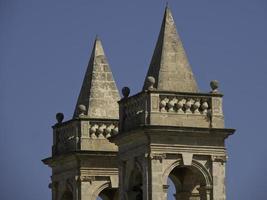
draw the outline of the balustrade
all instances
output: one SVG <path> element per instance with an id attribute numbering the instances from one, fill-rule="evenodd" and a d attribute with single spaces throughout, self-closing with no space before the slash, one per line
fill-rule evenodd
<path id="1" fill-rule="evenodd" d="M 119 102 L 120 108 L 120 130 L 129 130 L 144 125 L 155 125 L 153 124 L 172 126 L 189 126 L 210 127 L 215 126 L 219 127 L 223 126 L 223 114 L 221 110 L 222 106 L 222 100 L 221 102 L 222 95 L 217 93 L 187 93 L 171 92 L 152 90 L 144 91 L 133 96 L 124 98 Z M 193 124 L 193 120 L 198 123 Z"/>
<path id="2" fill-rule="evenodd" d="M 208 110 L 211 108 L 210 97 L 189 96 L 181 95 L 174 96 L 172 95 L 160 95 L 159 98 L 160 98 L 159 105 L 159 111 L 162 112 L 171 112 L 181 114 L 207 114 Z"/>

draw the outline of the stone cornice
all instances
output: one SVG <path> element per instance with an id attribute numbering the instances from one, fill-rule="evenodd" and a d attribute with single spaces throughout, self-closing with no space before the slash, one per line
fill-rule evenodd
<path id="1" fill-rule="evenodd" d="M 130 131 L 126 131 L 124 132 L 120 131 L 119 134 L 115 135 L 108 139 L 112 142 L 121 138 L 127 135 L 135 134 L 140 131 L 144 133 L 146 133 L 151 134 L 152 132 L 155 133 L 159 132 L 162 133 L 162 131 L 166 131 L 178 134 L 178 133 L 181 134 L 185 135 L 189 133 L 202 134 L 214 134 L 218 135 L 219 134 L 225 138 L 235 133 L 235 129 L 225 128 L 211 128 L 191 127 L 187 127 L 169 126 L 149 125 L 142 125 Z"/>
<path id="2" fill-rule="evenodd" d="M 43 159 L 42 162 L 47 165 L 51 165 L 55 162 L 60 162 L 62 160 L 67 159 L 71 157 L 76 157 L 74 158 L 85 156 L 91 156 L 89 157 L 95 156 L 97 157 L 102 156 L 106 156 L 117 157 L 117 152 L 107 151 L 71 151 L 73 152 L 64 153 L 66 154 L 57 155 Z"/>
<path id="3" fill-rule="evenodd" d="M 83 117 L 75 118 L 71 119 L 61 123 L 57 123 L 51 127 L 54 128 L 52 129 L 67 125 L 74 122 L 83 121 L 101 122 L 117 122 L 118 124 L 119 120 L 120 119 L 112 119 L 96 118 L 92 118 L 84 116 L 81 116 Z"/>

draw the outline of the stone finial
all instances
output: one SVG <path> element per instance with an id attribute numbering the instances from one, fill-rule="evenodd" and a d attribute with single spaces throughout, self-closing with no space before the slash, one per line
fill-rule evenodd
<path id="1" fill-rule="evenodd" d="M 152 76 L 148 76 L 147 79 L 148 84 L 147 82 L 148 86 L 147 90 L 148 89 L 149 90 L 153 90 L 154 89 L 154 85 L 156 81 L 154 77 Z"/>
<path id="2" fill-rule="evenodd" d="M 81 116 L 85 115 L 86 111 L 86 106 L 82 104 L 81 104 L 78 106 L 79 110 L 79 116 Z"/>
<path id="3" fill-rule="evenodd" d="M 130 92 L 130 88 L 128 87 L 123 87 L 122 90 L 123 97 L 126 98 L 129 96 Z"/>
<path id="4" fill-rule="evenodd" d="M 57 113 L 56 116 L 57 121 L 60 125 L 64 119 L 64 114 L 62 113 Z"/>
<path id="5" fill-rule="evenodd" d="M 210 82 L 210 86 L 212 90 L 211 93 L 218 93 L 219 91 L 218 90 L 219 86 L 219 82 L 217 80 L 213 80 Z"/>

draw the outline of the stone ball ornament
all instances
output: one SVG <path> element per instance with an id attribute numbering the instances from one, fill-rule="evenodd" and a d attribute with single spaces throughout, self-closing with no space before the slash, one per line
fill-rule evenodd
<path id="1" fill-rule="evenodd" d="M 123 97 L 126 98 L 129 96 L 130 92 L 130 88 L 128 87 L 123 87 L 122 90 Z"/>
<path id="2" fill-rule="evenodd" d="M 154 89 L 154 85 L 156 81 L 154 77 L 152 76 L 148 76 L 147 78 L 148 86 L 148 90 L 153 90 Z"/>
<path id="3" fill-rule="evenodd" d="M 81 103 L 78 107 L 79 109 L 80 115 L 85 115 L 86 110 L 86 106 L 82 104 Z"/>
<path id="4" fill-rule="evenodd" d="M 216 80 L 212 80 L 210 83 L 210 86 L 212 90 L 211 92 L 214 93 L 218 93 L 219 83 L 220 82 Z"/>
<path id="5" fill-rule="evenodd" d="M 56 114 L 56 118 L 58 123 L 62 123 L 64 119 L 64 114 L 60 112 Z"/>

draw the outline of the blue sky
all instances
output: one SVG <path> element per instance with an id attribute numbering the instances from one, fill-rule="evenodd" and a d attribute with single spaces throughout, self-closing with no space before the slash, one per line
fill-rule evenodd
<path id="1" fill-rule="evenodd" d="M 55 113 L 61 111 L 68 120 L 72 115 L 96 34 L 101 38 L 118 87 L 129 86 L 133 94 L 140 90 L 155 46 L 160 27 L 166 1 L 158 0 L 113 1 L 95 0 L 23 0 L 0 0 L 0 125 L 0 147 L 1 155 L 0 162 L 1 184 L 0 199 L 7 200 L 25 199 L 30 200 L 40 200 L 51 199 L 48 187 L 50 172 L 49 168 L 40 161 L 51 154 L 52 131 L 51 127 L 55 122 Z M 236 134 L 228 139 L 227 146 L 229 153 L 227 168 L 227 195 L 229 200 L 238 200 L 265 199 L 267 153 L 266 112 L 267 92 L 267 0 L 237 0 L 233 1 L 189 0 L 170 1 L 169 2 L 180 35 L 182 39 L 199 86 L 203 92 L 209 91 L 209 81 L 215 79 L 220 80 L 220 90 L 224 95 L 224 109 L 227 127 L 237 129 Z"/>

